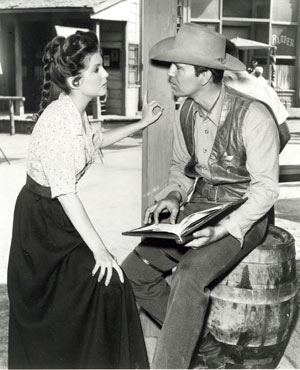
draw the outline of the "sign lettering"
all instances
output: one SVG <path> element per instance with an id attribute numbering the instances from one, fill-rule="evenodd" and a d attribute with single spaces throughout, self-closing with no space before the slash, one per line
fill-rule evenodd
<path id="1" fill-rule="evenodd" d="M 272 45 L 277 45 L 284 44 L 290 47 L 295 47 L 295 41 L 294 39 L 289 37 L 285 35 L 279 35 L 273 34 L 272 37 Z"/>

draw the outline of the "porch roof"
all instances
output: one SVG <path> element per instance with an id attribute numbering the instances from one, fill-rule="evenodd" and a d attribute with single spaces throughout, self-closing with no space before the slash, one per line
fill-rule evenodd
<path id="1" fill-rule="evenodd" d="M 84 8 L 94 13 L 104 10 L 119 3 L 124 0 L 50 0 L 52 1 L 46 0 L 0 0 L 0 12 L 3 11 L 28 11 L 37 9 L 41 10 L 61 8 L 65 8 L 80 9 Z"/>

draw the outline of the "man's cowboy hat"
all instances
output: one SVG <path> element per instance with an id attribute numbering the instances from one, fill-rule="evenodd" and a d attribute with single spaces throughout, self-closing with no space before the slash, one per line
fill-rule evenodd
<path id="1" fill-rule="evenodd" d="M 206 67 L 211 68 L 225 70 L 233 70 L 238 71 L 246 69 L 245 65 L 236 58 L 226 53 L 225 54 L 226 37 L 203 26 L 192 23 L 184 23 L 179 30 L 176 36 L 167 38 L 154 45 L 150 52 L 150 58 L 156 60 L 174 63 L 180 63 Z"/>

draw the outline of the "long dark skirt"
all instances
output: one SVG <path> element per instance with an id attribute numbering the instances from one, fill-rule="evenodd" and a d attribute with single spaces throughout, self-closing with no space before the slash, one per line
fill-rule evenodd
<path id="1" fill-rule="evenodd" d="M 115 271 L 108 287 L 104 286 L 104 278 L 101 283 L 97 283 L 97 276 L 92 277 L 94 262 L 93 255 L 67 217 L 58 201 L 42 197 L 33 193 L 24 186 L 18 197 L 15 210 L 12 241 L 8 269 L 8 290 L 10 301 L 9 340 L 9 368 L 149 368 L 142 331 L 131 286 L 126 278 L 123 285 Z"/>

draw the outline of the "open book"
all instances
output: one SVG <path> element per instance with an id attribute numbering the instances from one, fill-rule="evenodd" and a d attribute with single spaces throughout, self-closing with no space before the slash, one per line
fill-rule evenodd
<path id="1" fill-rule="evenodd" d="M 153 238 L 175 239 L 176 242 L 180 244 L 186 243 L 193 239 L 193 232 L 202 228 L 213 225 L 219 222 L 222 218 L 226 216 L 245 202 L 248 198 L 244 198 L 228 203 L 227 203 L 205 210 L 204 210 L 191 214 L 183 219 L 180 223 L 176 224 L 160 223 L 156 225 L 152 224 L 141 227 L 128 231 L 122 233 L 122 235 L 139 236 Z"/>

